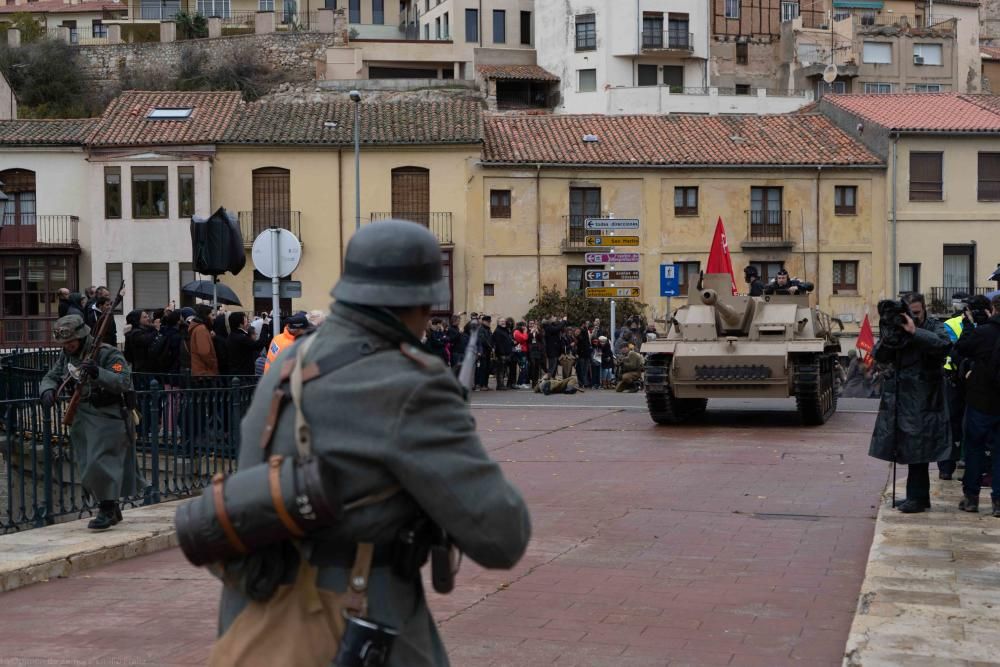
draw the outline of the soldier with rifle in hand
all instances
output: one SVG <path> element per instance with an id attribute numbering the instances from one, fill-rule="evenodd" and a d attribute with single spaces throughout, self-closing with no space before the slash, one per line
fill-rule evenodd
<path id="1" fill-rule="evenodd" d="M 55 406 L 62 388 L 74 387 L 71 400 L 66 406 L 62 422 L 68 426 L 73 453 L 82 485 L 99 503 L 99 514 L 89 522 L 88 528 L 96 530 L 108 529 L 123 519 L 118 502 L 121 497 L 135 495 L 146 486 L 137 468 L 134 440 L 135 424 L 128 398 L 132 392 L 131 369 L 118 348 L 100 342 L 113 311 L 112 307 L 100 319 L 97 331 L 93 333 L 80 315 L 67 315 L 56 321 L 53 339 L 62 346 L 62 353 L 41 382 L 40 404 L 47 410 Z"/>

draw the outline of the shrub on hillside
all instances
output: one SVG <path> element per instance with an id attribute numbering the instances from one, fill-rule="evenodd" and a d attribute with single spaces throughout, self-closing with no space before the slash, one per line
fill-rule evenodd
<path id="1" fill-rule="evenodd" d="M 94 90 L 86 84 L 76 51 L 69 45 L 56 39 L 42 39 L 14 48 L 0 46 L 0 69 L 16 93 L 19 103 L 19 115 L 26 118 L 65 118 L 86 117 L 100 112 L 101 104 Z"/>

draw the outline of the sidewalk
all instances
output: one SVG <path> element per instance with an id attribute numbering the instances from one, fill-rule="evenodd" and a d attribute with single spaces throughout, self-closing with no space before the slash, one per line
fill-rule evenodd
<path id="1" fill-rule="evenodd" d="M 989 488 L 982 490 L 979 514 L 961 512 L 956 508 L 962 497 L 961 482 L 932 479 L 932 511 L 908 516 L 890 508 L 888 497 L 880 508 L 866 574 L 845 654 L 846 667 L 995 665 L 1000 665 L 1000 520 L 991 516 Z M 905 496 L 905 479 L 897 483 L 897 498 Z"/>
<path id="2" fill-rule="evenodd" d="M 31 584 L 59 577 L 66 577 L 76 572 L 170 548 L 178 544 L 173 524 L 174 513 L 180 500 L 150 506 L 123 510 L 124 521 L 113 529 L 101 532 L 91 531 L 86 527 L 91 517 L 37 529 L 32 529 L 0 536 L 0 592 L 10 591 Z"/>

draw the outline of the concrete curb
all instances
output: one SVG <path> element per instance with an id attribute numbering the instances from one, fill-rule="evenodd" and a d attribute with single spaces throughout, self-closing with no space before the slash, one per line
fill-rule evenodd
<path id="1" fill-rule="evenodd" d="M 956 508 L 962 497 L 961 482 L 931 479 L 932 510 L 908 516 L 891 509 L 887 486 L 879 511 L 864 580 L 845 651 L 843 667 L 884 667 L 902 665 L 950 665 L 997 664 L 996 647 L 1000 642 L 1000 578 L 1000 519 L 991 517 L 989 488 L 982 489 L 979 514 L 963 513 Z M 905 479 L 897 484 L 897 498 L 905 497 Z"/>
<path id="2" fill-rule="evenodd" d="M 178 545 L 173 519 L 177 506 L 187 500 L 177 500 L 123 511 L 124 521 L 115 527 L 103 532 L 90 531 L 86 526 L 90 518 L 0 536 L 0 593 L 51 579 L 65 577 L 80 571 L 168 549 Z"/>

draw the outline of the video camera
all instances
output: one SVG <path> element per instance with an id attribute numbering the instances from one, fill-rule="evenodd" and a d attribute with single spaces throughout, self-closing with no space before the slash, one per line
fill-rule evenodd
<path id="1" fill-rule="evenodd" d="M 978 326 L 986 323 L 990 318 L 990 301 L 984 297 L 975 296 L 966 300 L 966 304 L 974 322 Z"/>
<path id="2" fill-rule="evenodd" d="M 901 300 L 883 300 L 878 303 L 879 325 L 883 343 L 892 347 L 901 347 L 908 337 L 905 331 L 906 321 L 905 316 L 912 318 L 908 304 Z"/>

